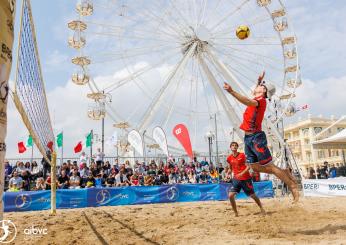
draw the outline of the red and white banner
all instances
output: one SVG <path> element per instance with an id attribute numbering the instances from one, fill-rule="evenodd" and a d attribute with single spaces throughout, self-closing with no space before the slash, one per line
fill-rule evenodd
<path id="1" fill-rule="evenodd" d="M 185 150 L 185 151 L 190 158 L 193 159 L 193 153 L 190 138 L 188 130 L 184 124 L 179 124 L 175 126 L 173 130 L 173 134 L 178 140 L 181 144 Z"/>
<path id="2" fill-rule="evenodd" d="M 139 132 L 135 130 L 133 130 L 129 132 L 128 137 L 128 141 L 135 150 L 142 156 L 144 156 L 143 143 L 142 137 L 141 136 Z"/>
<path id="3" fill-rule="evenodd" d="M 166 135 L 164 131 L 161 127 L 158 126 L 154 128 L 153 133 L 153 138 L 160 147 L 161 149 L 168 158 L 169 156 L 167 141 Z"/>

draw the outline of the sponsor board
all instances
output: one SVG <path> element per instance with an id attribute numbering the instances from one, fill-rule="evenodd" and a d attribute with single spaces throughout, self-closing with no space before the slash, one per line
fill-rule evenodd
<path id="1" fill-rule="evenodd" d="M 304 196 L 315 196 L 319 197 L 340 196 L 346 196 L 346 178 L 336 178 L 332 179 L 309 179 L 303 180 L 303 190 Z"/>

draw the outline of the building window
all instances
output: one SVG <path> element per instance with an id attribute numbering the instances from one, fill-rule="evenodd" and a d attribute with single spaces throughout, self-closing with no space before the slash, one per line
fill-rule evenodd
<path id="1" fill-rule="evenodd" d="M 314 131 L 316 135 L 317 134 L 321 132 L 322 131 L 322 127 L 314 127 Z"/>
<path id="2" fill-rule="evenodd" d="M 319 150 L 318 153 L 318 158 L 321 158 L 319 159 L 324 158 L 325 158 L 325 154 L 323 150 Z"/>

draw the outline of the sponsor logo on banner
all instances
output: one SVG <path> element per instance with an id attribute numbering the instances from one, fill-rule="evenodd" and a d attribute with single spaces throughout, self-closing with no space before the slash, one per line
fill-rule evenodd
<path id="1" fill-rule="evenodd" d="M 96 195 L 96 202 L 99 204 L 103 204 L 107 202 L 110 198 L 111 195 L 110 194 L 108 190 L 103 190 L 99 191 Z"/>
<path id="2" fill-rule="evenodd" d="M 144 155 L 143 147 L 143 143 L 142 138 L 138 131 L 134 130 L 133 130 L 129 132 L 128 137 L 128 141 L 135 150 L 142 156 Z"/>
<path id="3" fill-rule="evenodd" d="M 41 238 L 46 235 L 48 235 L 48 229 L 46 228 L 40 227 L 33 225 L 31 227 L 24 229 L 24 238 L 26 241 L 35 239 L 40 238 Z"/>
<path id="4" fill-rule="evenodd" d="M 346 196 L 346 178 L 335 178 L 333 179 L 323 179 L 315 180 L 311 179 L 307 180 L 303 180 L 303 191 L 305 196 L 322 196 L 320 197 L 327 196 Z"/>
<path id="5" fill-rule="evenodd" d="M 166 195 L 168 200 L 172 201 L 176 201 L 179 197 L 179 191 L 176 187 L 172 186 L 173 187 L 170 187 L 167 191 Z"/>
<path id="6" fill-rule="evenodd" d="M 6 244 L 7 243 L 11 243 L 16 237 L 17 233 L 17 229 L 13 222 L 10 220 L 1 220 L 0 223 L 0 243 Z"/>
<path id="7" fill-rule="evenodd" d="M 166 135 L 165 134 L 162 128 L 157 126 L 157 127 L 154 128 L 153 133 L 153 138 L 160 147 L 166 156 L 169 156 L 167 141 Z"/>
<path id="8" fill-rule="evenodd" d="M 29 208 L 32 202 L 31 196 L 27 194 L 20 194 L 16 196 L 15 200 L 15 204 L 16 208 L 21 209 L 25 209 Z"/>
<path id="9" fill-rule="evenodd" d="M 174 136 L 176 137 L 183 147 L 188 156 L 192 159 L 193 157 L 193 153 L 190 138 L 188 130 L 184 124 L 179 124 L 174 127 L 173 132 Z"/>

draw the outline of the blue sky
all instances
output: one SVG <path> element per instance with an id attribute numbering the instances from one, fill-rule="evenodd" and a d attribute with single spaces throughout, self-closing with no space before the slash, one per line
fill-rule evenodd
<path id="1" fill-rule="evenodd" d="M 345 47 L 346 33 L 346 14 L 346 2 L 342 0 L 321 0 L 317 1 L 307 0 L 288 0 L 284 2 L 290 17 L 289 23 L 293 23 L 295 32 L 297 36 L 303 85 L 297 92 L 297 105 L 309 104 L 310 109 L 299 114 L 292 119 L 296 120 L 300 117 L 307 117 L 308 112 L 314 115 L 322 114 L 327 117 L 331 115 L 340 116 L 345 114 L 346 97 L 344 95 L 346 80 L 346 51 Z M 31 0 L 42 68 L 47 91 L 51 98 L 49 102 L 51 115 L 56 131 L 64 129 L 71 142 L 66 148 L 70 148 L 91 128 L 100 129 L 99 123 L 90 121 L 85 114 L 88 103 L 85 96 L 87 90 L 81 90 L 69 82 L 74 66 L 69 62 L 76 52 L 67 46 L 67 39 L 70 33 L 67 27 L 67 23 L 76 18 L 75 7 L 76 1 L 66 0 Z M 9 102 L 8 153 L 8 157 L 15 157 L 17 149 L 16 144 L 19 140 L 25 140 L 27 133 L 17 113 L 14 109 L 12 102 Z M 16 27 L 18 28 L 20 12 L 20 1 L 17 1 Z M 66 100 L 65 108 L 61 108 L 59 101 Z M 109 128 L 105 132 L 111 135 L 113 129 Z M 12 80 L 13 82 L 15 69 L 12 69 Z M 103 76 L 112 75 L 104 73 L 96 75 Z M 73 151 L 69 150 L 67 154 L 71 155 Z M 66 110 L 71 109 L 70 115 Z"/>

